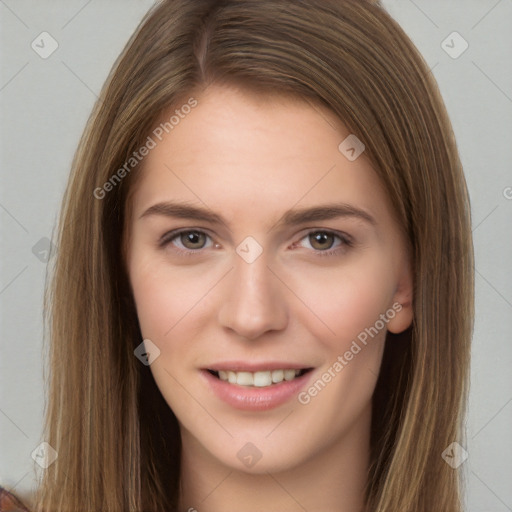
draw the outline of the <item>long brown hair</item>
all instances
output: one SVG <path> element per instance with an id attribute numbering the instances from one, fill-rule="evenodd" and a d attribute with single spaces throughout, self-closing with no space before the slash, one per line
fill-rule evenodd
<path id="1" fill-rule="evenodd" d="M 163 111 L 182 104 L 212 83 L 232 83 L 249 89 L 298 97 L 329 108 L 361 141 L 394 206 L 396 217 L 411 246 L 414 277 L 414 321 L 402 335 L 388 335 L 381 371 L 373 399 L 371 462 L 367 488 L 367 511 L 376 512 L 462 511 L 459 473 L 444 462 L 441 453 L 454 440 L 464 445 L 463 421 L 467 397 L 470 342 L 473 320 L 473 258 L 468 194 L 450 122 L 434 77 L 412 42 L 378 2 L 355 0 L 195 0 L 163 0 L 151 8 L 116 62 L 102 90 L 77 149 L 63 203 L 56 242 L 58 251 L 46 300 L 48 345 L 47 405 L 44 438 L 58 453 L 58 459 L 45 470 L 34 499 L 36 512 L 77 511 L 170 511 L 177 510 L 180 468 L 180 436 L 176 418 L 158 390 L 150 372 L 132 353 L 142 340 L 124 261 L 123 243 L 127 202 L 140 166 L 125 166 L 144 143 Z"/>

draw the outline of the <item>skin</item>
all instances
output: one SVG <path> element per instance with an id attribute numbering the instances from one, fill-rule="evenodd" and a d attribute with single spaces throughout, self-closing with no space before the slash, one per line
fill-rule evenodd
<path id="1" fill-rule="evenodd" d="M 180 510 L 219 511 L 326 511 L 353 512 L 362 509 L 368 464 L 372 397 L 382 358 L 386 329 L 397 334 L 410 326 L 412 284 L 409 256 L 387 196 L 364 153 L 351 162 L 337 148 L 350 133 L 328 109 L 292 98 L 263 96 L 234 87 L 212 86 L 195 96 L 199 104 L 147 155 L 133 195 L 128 222 L 127 266 L 142 334 L 159 348 L 160 356 L 149 366 L 160 391 L 178 419 L 183 442 Z M 240 411 L 221 401 L 206 385 L 198 372 L 215 362 L 230 360 L 283 360 L 314 368 L 309 383 L 315 382 L 349 348 L 356 337 L 396 303 L 403 307 L 306 406 L 295 398 L 269 411 Z M 346 216 L 283 227 L 277 223 L 286 210 L 321 205 L 339 201 L 365 211 L 375 219 L 375 225 L 356 217 Z M 210 209 L 226 218 L 228 225 L 160 215 L 142 215 L 150 206 L 163 201 L 179 201 Z M 235 250 L 248 235 L 254 238 L 264 250 L 256 260 L 248 264 Z M 165 234 L 178 228 L 199 229 L 207 233 L 192 241 L 178 235 L 161 248 L 157 242 Z M 236 454 L 248 441 L 255 445 L 263 457 L 251 467 L 246 467 Z M 335 236 L 317 241 L 312 233 L 324 230 L 350 235 L 351 247 Z M 180 255 L 180 249 L 197 251 L 189 256 Z M 320 255 L 327 250 L 338 250 L 331 256 Z"/>

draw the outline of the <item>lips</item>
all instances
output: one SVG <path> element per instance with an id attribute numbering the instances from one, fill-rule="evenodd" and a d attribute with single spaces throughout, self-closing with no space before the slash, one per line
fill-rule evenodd
<path id="1" fill-rule="evenodd" d="M 311 378 L 313 368 L 299 364 L 280 361 L 256 363 L 248 363 L 237 361 L 218 363 L 202 369 L 200 373 L 209 389 L 215 396 L 236 409 L 262 411 L 276 407 L 287 402 L 299 393 Z"/>

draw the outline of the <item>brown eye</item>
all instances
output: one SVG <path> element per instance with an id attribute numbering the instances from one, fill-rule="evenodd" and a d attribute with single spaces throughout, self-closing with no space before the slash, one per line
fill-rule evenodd
<path id="1" fill-rule="evenodd" d="M 341 232 L 317 229 L 318 230 L 310 230 L 298 243 L 294 244 L 294 247 L 302 246 L 309 249 L 315 256 L 322 257 L 331 257 L 340 256 L 346 254 L 354 245 L 353 239 L 349 234 Z"/>
<path id="2" fill-rule="evenodd" d="M 197 231 L 184 231 L 186 232 L 179 233 L 176 238 L 179 238 L 184 247 L 191 250 L 200 249 L 204 247 L 206 239 L 205 233 Z"/>
<path id="3" fill-rule="evenodd" d="M 332 246 L 336 237 L 334 234 L 326 232 L 319 231 L 317 232 L 313 232 L 308 235 L 310 240 L 311 246 L 315 249 L 321 250 L 330 249 Z"/>

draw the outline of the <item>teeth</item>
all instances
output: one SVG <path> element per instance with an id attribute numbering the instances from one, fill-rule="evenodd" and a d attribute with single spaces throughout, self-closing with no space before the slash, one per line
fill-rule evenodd
<path id="1" fill-rule="evenodd" d="M 284 378 L 284 370 L 275 370 L 273 371 L 272 372 L 272 382 L 275 383 L 281 382 Z"/>
<path id="2" fill-rule="evenodd" d="M 253 385 L 253 374 L 249 372 L 236 372 L 236 382 L 237 384 L 246 386 Z"/>
<path id="3" fill-rule="evenodd" d="M 240 372 L 228 371 L 221 370 L 217 372 L 220 380 L 226 381 L 232 384 L 236 384 L 244 386 L 265 387 L 284 381 L 290 381 L 300 374 L 301 370 L 287 369 L 278 369 L 280 370 L 249 372 L 244 371 Z"/>
<path id="4" fill-rule="evenodd" d="M 284 370 L 284 380 L 289 381 L 294 379 L 298 372 L 297 370 L 297 372 L 294 370 Z"/>
<path id="5" fill-rule="evenodd" d="M 260 372 L 255 372 L 253 375 L 253 385 L 257 387 L 263 387 L 268 386 L 272 384 L 272 376 L 270 371 L 258 371 Z"/>

